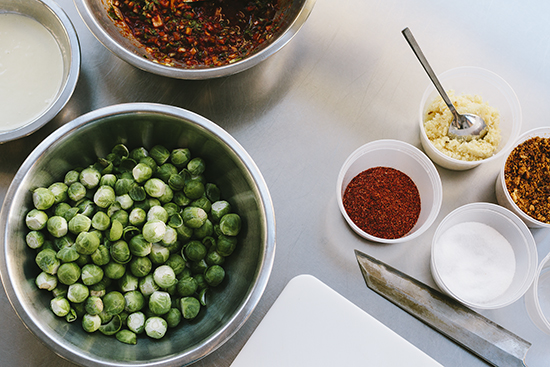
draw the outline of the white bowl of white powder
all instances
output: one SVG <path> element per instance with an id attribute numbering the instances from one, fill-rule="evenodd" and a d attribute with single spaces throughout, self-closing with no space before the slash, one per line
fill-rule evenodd
<path id="1" fill-rule="evenodd" d="M 480 309 L 493 309 L 506 306 L 520 299 L 530 287 L 534 279 L 537 268 L 538 258 L 535 240 L 525 223 L 511 211 L 498 205 L 490 203 L 473 203 L 459 207 L 446 216 L 438 227 L 434 235 L 431 252 L 431 268 L 433 277 L 437 285 L 445 292 L 467 306 Z"/>
<path id="2" fill-rule="evenodd" d="M 72 95 L 78 80 L 80 69 L 80 47 L 76 31 L 66 13 L 52 0 L 0 0 L 0 112 L 0 143 L 17 139 L 33 133 L 54 118 L 66 104 Z"/>

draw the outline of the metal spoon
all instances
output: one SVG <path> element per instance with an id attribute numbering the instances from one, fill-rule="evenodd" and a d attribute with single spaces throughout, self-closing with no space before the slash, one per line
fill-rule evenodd
<path id="1" fill-rule="evenodd" d="M 467 113 L 463 114 L 459 114 L 452 103 L 439 81 L 437 77 L 424 55 L 412 34 L 409 28 L 405 28 L 402 33 L 412 49 L 434 85 L 453 115 L 453 119 L 449 127 L 448 134 L 449 137 L 468 141 L 474 139 L 480 139 L 484 137 L 488 129 L 486 123 L 481 117 L 474 114 Z"/>

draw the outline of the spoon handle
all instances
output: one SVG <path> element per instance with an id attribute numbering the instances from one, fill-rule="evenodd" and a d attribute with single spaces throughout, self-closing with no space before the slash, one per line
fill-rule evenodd
<path id="1" fill-rule="evenodd" d="M 415 39 L 408 27 L 404 29 L 403 28 L 402 33 L 407 41 L 431 80 L 435 87 L 454 116 L 457 116 L 458 114 L 455 108 L 447 94 L 438 79 Z"/>

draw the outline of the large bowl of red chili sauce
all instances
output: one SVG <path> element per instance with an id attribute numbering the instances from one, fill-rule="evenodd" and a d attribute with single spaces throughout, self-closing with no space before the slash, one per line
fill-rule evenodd
<path id="1" fill-rule="evenodd" d="M 76 7 L 85 23 L 98 40 L 107 48 L 123 60 L 142 70 L 164 76 L 181 79 L 204 79 L 220 77 L 238 73 L 254 66 L 271 56 L 289 42 L 307 20 L 316 0 L 142 0 L 138 1 L 126 0 L 74 0 Z"/>
<path id="2" fill-rule="evenodd" d="M 343 164 L 337 179 L 337 195 L 340 211 L 351 228 L 359 235 L 368 240 L 384 243 L 393 243 L 406 241 L 418 237 L 432 225 L 438 215 L 442 201 L 442 183 L 438 172 L 431 160 L 419 149 L 405 142 L 391 139 L 383 139 L 370 142 L 356 149 Z"/>

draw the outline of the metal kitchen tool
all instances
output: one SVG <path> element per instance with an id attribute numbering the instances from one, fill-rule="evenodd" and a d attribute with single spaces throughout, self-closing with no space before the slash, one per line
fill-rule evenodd
<path id="1" fill-rule="evenodd" d="M 468 141 L 474 139 L 480 139 L 484 137 L 488 130 L 485 122 L 480 116 L 469 113 L 462 114 L 458 113 L 427 60 L 409 28 L 405 28 L 402 33 L 425 70 L 437 90 L 450 110 L 453 116 L 447 135 L 452 138 L 462 139 Z"/>
<path id="2" fill-rule="evenodd" d="M 532 344 L 474 311 L 468 308 L 457 301 L 362 252 L 355 250 L 356 257 L 368 287 L 409 313 L 494 366 L 505 367 L 526 366 L 524 360 L 527 352 Z"/>

